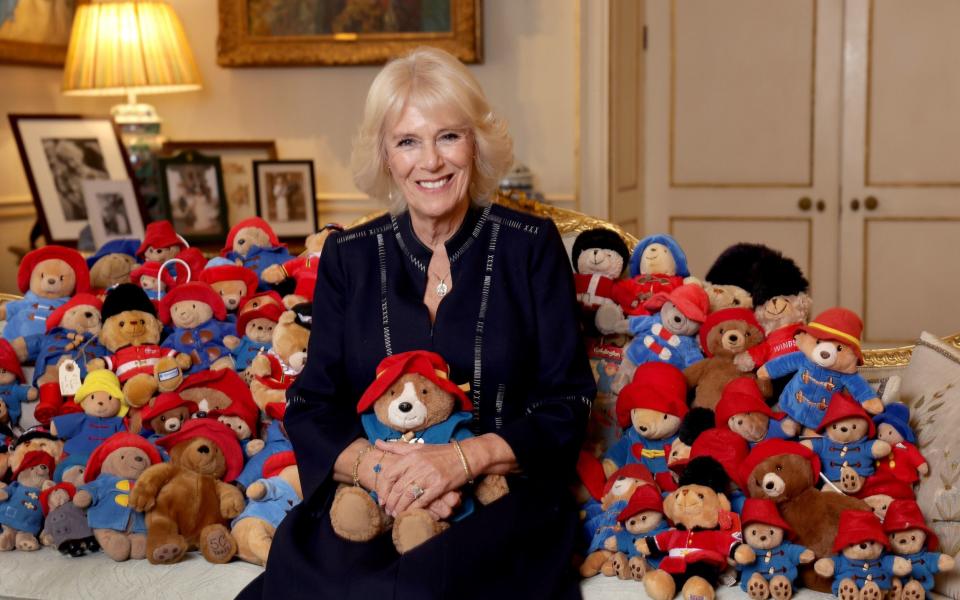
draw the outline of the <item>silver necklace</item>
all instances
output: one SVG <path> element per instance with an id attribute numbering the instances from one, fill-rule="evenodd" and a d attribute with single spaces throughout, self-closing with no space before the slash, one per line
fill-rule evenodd
<path id="1" fill-rule="evenodd" d="M 432 274 L 439 279 L 439 282 L 435 288 L 435 293 L 437 297 L 442 298 L 447 294 L 449 290 L 449 286 L 445 282 L 446 277 L 450 275 L 448 272 L 447 276 L 441 277 L 435 274 Z"/>

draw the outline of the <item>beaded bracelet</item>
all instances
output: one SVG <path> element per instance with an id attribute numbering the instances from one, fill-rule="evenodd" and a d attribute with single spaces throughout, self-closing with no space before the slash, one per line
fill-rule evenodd
<path id="1" fill-rule="evenodd" d="M 472 484 L 474 483 L 474 477 L 468 463 L 465 455 L 458 440 L 454 439 L 452 442 L 458 454 L 466 475 L 467 479 L 467 483 Z"/>
<path id="2" fill-rule="evenodd" d="M 359 467 L 362 459 L 365 454 L 373 448 L 373 446 L 368 445 L 361 450 L 357 456 L 354 463 L 352 472 L 353 476 L 353 482 L 355 487 L 360 487 L 359 476 Z"/>

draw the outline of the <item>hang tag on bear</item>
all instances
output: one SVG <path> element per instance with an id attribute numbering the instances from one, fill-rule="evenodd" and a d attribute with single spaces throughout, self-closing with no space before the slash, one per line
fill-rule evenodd
<path id="1" fill-rule="evenodd" d="M 80 368 L 74 360 L 65 360 L 59 367 L 58 372 L 60 391 L 61 395 L 66 396 L 75 395 L 81 386 Z"/>

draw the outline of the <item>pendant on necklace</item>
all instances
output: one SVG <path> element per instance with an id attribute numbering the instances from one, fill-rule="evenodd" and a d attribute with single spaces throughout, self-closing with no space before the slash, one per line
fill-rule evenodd
<path id="1" fill-rule="evenodd" d="M 439 284 L 436 286 L 435 291 L 436 295 L 441 298 L 447 294 L 449 289 L 447 285 L 444 280 L 441 280 Z"/>

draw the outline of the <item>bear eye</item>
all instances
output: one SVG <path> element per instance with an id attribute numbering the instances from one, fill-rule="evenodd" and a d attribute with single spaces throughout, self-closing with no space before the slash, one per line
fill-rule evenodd
<path id="1" fill-rule="evenodd" d="M 778 472 L 782 472 L 783 469 L 781 465 L 778 464 L 776 467 L 776 471 Z"/>
<path id="2" fill-rule="evenodd" d="M 912 535 L 911 536 L 911 541 L 916 541 L 916 536 Z"/>
<path id="3" fill-rule="evenodd" d="M 640 520 L 642 521 L 646 521 L 647 520 L 647 516 L 642 516 Z"/>
<path id="4" fill-rule="evenodd" d="M 141 325 L 145 325 L 145 320 L 143 319 L 141 319 L 140 322 Z"/>
<path id="5" fill-rule="evenodd" d="M 702 500 L 704 499 L 704 495 L 701 493 L 699 493 L 697 494 L 699 499 Z"/>
<path id="6" fill-rule="evenodd" d="M 857 425 L 855 424 L 851 424 L 851 428 L 852 430 L 856 430 L 857 429 Z"/>
<path id="7" fill-rule="evenodd" d="M 841 345 L 837 345 L 837 352 L 842 352 L 843 348 L 843 346 Z"/>
<path id="8" fill-rule="evenodd" d="M 427 395 L 428 391 L 426 388 L 423 388 L 421 391 L 421 392 L 423 395 Z"/>
<path id="9" fill-rule="evenodd" d="M 769 530 L 769 533 L 771 536 L 774 535 L 774 530 L 770 529 L 772 530 Z"/>
<path id="10" fill-rule="evenodd" d="M 739 299 L 735 299 L 734 298 L 733 303 L 735 306 L 739 306 L 741 303 Z"/>
<path id="11" fill-rule="evenodd" d="M 752 336 L 752 332 L 748 330 L 748 331 L 745 332 L 745 337 L 749 337 L 748 338 Z"/>
<path id="12" fill-rule="evenodd" d="M 60 281 L 64 281 L 64 276 L 62 275 L 60 275 L 59 278 Z"/>
<path id="13" fill-rule="evenodd" d="M 663 420 L 667 420 L 668 416 L 669 415 L 665 414 L 663 416 Z"/>
<path id="14" fill-rule="evenodd" d="M 737 421 L 738 426 L 739 425 L 743 425 L 743 420 L 741 419 Z"/>
<path id="15" fill-rule="evenodd" d="M 726 331 L 722 328 L 720 328 L 720 334 L 722 334 Z"/>
<path id="16" fill-rule="evenodd" d="M 121 320 L 119 323 L 119 326 L 122 328 L 125 324 L 125 322 Z"/>

